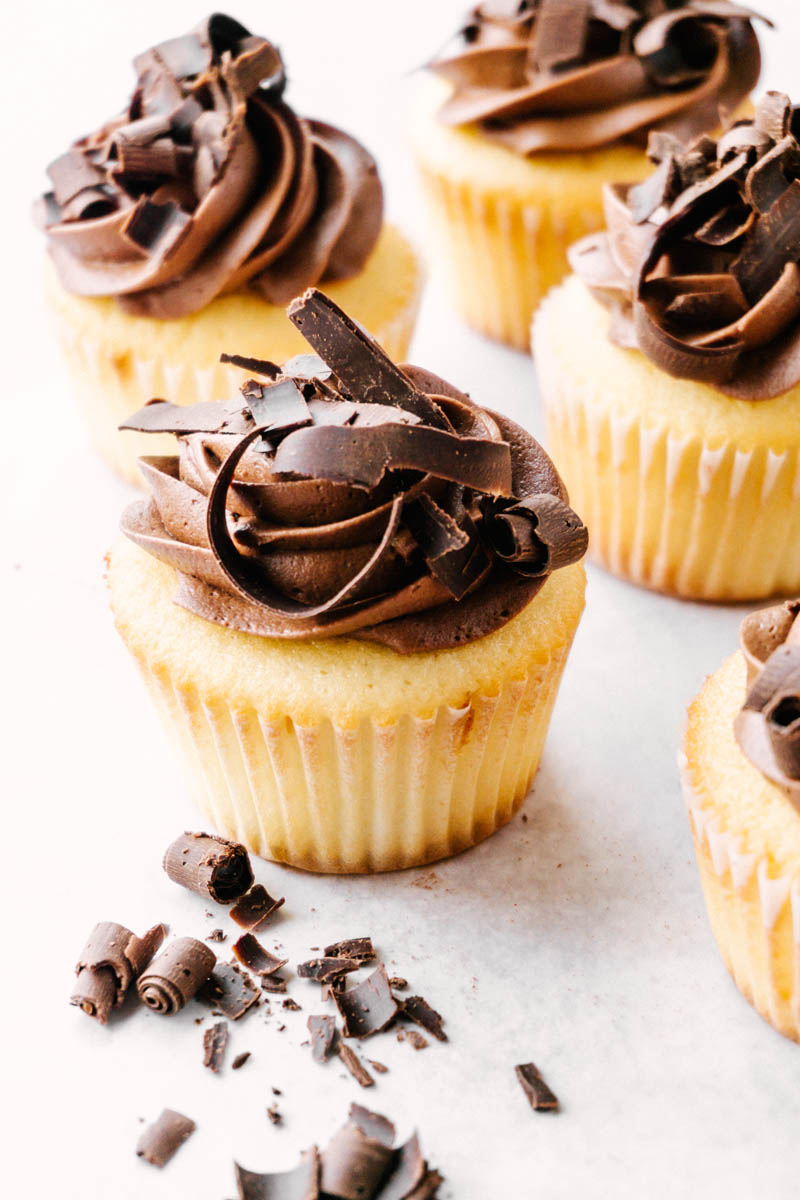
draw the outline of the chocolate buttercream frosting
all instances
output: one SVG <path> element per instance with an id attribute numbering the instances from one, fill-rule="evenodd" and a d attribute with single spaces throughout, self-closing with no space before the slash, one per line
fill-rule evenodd
<path id="1" fill-rule="evenodd" d="M 428 66 L 452 85 L 451 93 L 439 112 L 439 119 L 450 126 L 477 125 L 485 136 L 525 156 L 550 151 L 586 151 L 623 141 L 646 142 L 648 131 L 658 129 L 685 140 L 716 127 L 722 114 L 731 114 L 757 84 L 761 65 L 759 44 L 751 22 L 759 14 L 727 0 L 487 0 L 473 9 L 456 37 Z"/>
<path id="2" fill-rule="evenodd" d="M 180 407 L 154 400 L 121 427 L 177 435 L 177 455 L 139 459 L 152 496 L 127 508 L 121 526 L 128 538 L 180 572 L 176 602 L 198 615 L 228 627 L 267 637 L 319 638 L 345 634 L 382 643 L 402 652 L 452 647 L 483 636 L 511 619 L 539 592 L 550 572 L 582 558 L 587 546 L 587 530 L 569 506 L 566 490 L 551 461 L 533 438 L 507 418 L 481 408 L 447 382 L 418 367 L 394 365 L 379 345 L 320 291 L 310 290 L 287 310 L 314 350 L 279 367 L 265 361 L 235 401 Z"/>
<path id="3" fill-rule="evenodd" d="M 744 705 L 735 722 L 735 735 L 744 754 L 769 779 L 783 789 L 792 803 L 800 812 L 800 598 L 750 614 L 742 623 L 739 642 L 747 664 L 748 689 Z"/>
<path id="4" fill-rule="evenodd" d="M 640 348 L 659 368 L 674 376 L 708 383 L 734 398 L 755 401 L 781 395 L 800 381 L 800 112 L 783 93 L 768 93 L 757 105 L 754 119 L 736 122 L 716 141 L 704 136 L 687 146 L 664 134 L 652 134 L 648 152 L 657 169 L 645 182 L 632 186 L 609 185 L 605 191 L 607 231 L 579 241 L 570 251 L 571 265 L 595 296 L 613 312 L 610 339 L 623 346 Z"/>
<path id="5" fill-rule="evenodd" d="M 114 296 L 129 314 L 175 319 L 197 311 L 219 295 L 248 287 L 272 303 L 283 304 L 306 287 L 322 280 L 346 279 L 360 272 L 375 244 L 382 224 L 383 196 L 374 159 L 355 139 L 328 124 L 298 117 L 283 98 L 287 78 L 278 48 L 231 18 L 217 12 L 188 33 L 143 52 L 133 61 L 138 81 L 126 110 L 76 142 L 47 168 L 52 189 L 39 201 L 36 216 L 47 234 L 49 249 L 64 288 L 77 295 Z"/>

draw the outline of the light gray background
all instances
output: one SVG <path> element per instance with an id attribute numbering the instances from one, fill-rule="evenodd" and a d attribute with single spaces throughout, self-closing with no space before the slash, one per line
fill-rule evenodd
<path id="1" fill-rule="evenodd" d="M 741 611 L 680 603 L 644 593 L 591 569 L 588 604 L 556 710 L 542 769 L 520 819 L 480 849 L 431 870 L 370 879 L 315 878 L 261 863 L 258 877 L 288 899 L 275 933 L 295 961 L 330 938 L 371 933 L 388 960 L 446 1016 L 452 1043 L 416 1053 L 385 1035 L 366 1049 L 392 1069 L 364 1094 L 335 1063 L 322 1070 L 300 1046 L 317 989 L 299 981 L 291 987 L 303 1013 L 250 1017 L 233 1029 L 232 1052 L 253 1051 L 243 1071 L 215 1078 L 202 1069 L 197 1009 L 168 1021 L 140 1011 L 103 1030 L 68 1006 L 72 966 L 95 920 L 116 919 L 138 930 L 161 918 L 182 934 L 208 931 L 203 903 L 171 886 L 159 869 L 162 849 L 178 830 L 200 823 L 161 729 L 110 621 L 101 560 L 130 492 L 93 457 L 71 407 L 40 299 L 41 238 L 29 227 L 27 206 L 44 182 L 44 166 L 78 134 L 118 107 L 130 91 L 132 53 L 194 24 L 204 11 L 189 3 L 40 3 L 16 7 L 5 25 L 4 90 L 5 417 L 0 447 L 4 519 L 2 566 L 6 845 L 2 892 L 6 942 L 2 1071 L 11 1141 L 2 1160 L 3 1194 L 88 1200 L 219 1200 L 233 1194 L 232 1157 L 257 1170 L 288 1168 L 311 1141 L 325 1141 L 356 1098 L 392 1115 L 404 1134 L 417 1122 L 427 1152 L 449 1179 L 443 1196 L 466 1200 L 633 1197 L 785 1200 L 798 1194 L 800 1050 L 771 1031 L 743 1002 L 722 966 L 706 922 L 674 760 L 686 702 L 734 646 Z M 360 134 L 382 163 L 392 217 L 419 230 L 413 174 L 404 149 L 403 95 L 412 69 L 445 39 L 463 8 L 453 1 L 261 3 L 239 0 L 234 14 L 281 45 L 289 66 L 293 104 Z M 451 315 L 433 280 L 412 357 L 542 432 L 532 362 L 469 333 Z M 163 1174 L 133 1156 L 140 1118 L 152 1119 L 167 1104 L 196 1119 L 198 1132 Z M 781 21 L 780 35 L 765 35 L 768 86 L 792 90 L 800 44 L 800 18 L 790 0 L 762 0 L 758 7 Z M 538 1062 L 564 1103 L 558 1117 L 532 1114 L 514 1080 L 514 1062 Z M 283 1089 L 284 1126 L 274 1129 L 264 1116 L 273 1085 Z"/>

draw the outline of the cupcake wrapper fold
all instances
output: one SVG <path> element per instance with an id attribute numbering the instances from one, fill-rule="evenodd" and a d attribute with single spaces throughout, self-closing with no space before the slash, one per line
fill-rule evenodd
<path id="1" fill-rule="evenodd" d="M 668 593 L 704 600 L 741 601 L 800 592 L 800 445 L 777 453 L 763 446 L 748 451 L 731 444 L 711 447 L 699 437 L 679 437 L 665 425 L 644 425 L 639 418 L 601 409 L 595 395 L 581 391 L 574 380 L 564 380 L 542 346 L 538 346 L 537 367 L 547 418 L 548 448 L 569 489 L 571 503 L 590 529 L 590 556 L 606 568 L 641 585 Z"/>
<path id="2" fill-rule="evenodd" d="M 176 734 L 194 782 L 196 799 L 215 827 L 256 854 L 308 870 L 341 873 L 382 871 L 421 865 L 457 853 L 486 838 L 510 820 L 527 793 L 540 760 L 550 717 L 569 649 L 569 642 L 524 677 L 507 679 L 494 694 L 474 693 L 463 707 L 443 706 L 428 716 L 405 714 L 387 725 L 366 718 L 353 728 L 340 727 L 327 719 L 314 724 L 300 724 L 287 715 L 266 720 L 252 707 L 234 708 L 171 676 L 169 671 L 136 658 L 167 725 Z"/>
<path id="3" fill-rule="evenodd" d="M 420 175 L 433 233 L 432 242 L 447 269 L 452 301 L 466 322 L 483 334 L 528 352 L 531 316 L 543 297 L 568 272 L 567 249 L 576 240 L 603 227 L 603 214 L 599 187 L 596 205 L 571 202 L 568 193 L 559 194 L 557 206 L 544 194 L 517 198 L 487 191 L 463 182 L 453 182 L 420 163 Z"/>
<path id="4" fill-rule="evenodd" d="M 800 875 L 770 875 L 768 860 L 743 852 L 738 837 L 721 829 L 715 815 L 705 805 L 693 786 L 685 758 L 681 754 L 682 781 L 702 885 L 710 923 L 724 961 L 738 989 L 765 1020 L 786 1037 L 800 1043 Z"/>

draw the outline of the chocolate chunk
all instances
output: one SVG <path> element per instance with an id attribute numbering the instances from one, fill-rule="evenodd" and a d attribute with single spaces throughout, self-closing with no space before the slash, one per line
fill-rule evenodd
<path id="1" fill-rule="evenodd" d="M 240 898 L 253 885 L 253 876 L 248 853 L 244 846 L 213 835 L 187 832 L 175 840 L 166 851 L 163 862 L 164 870 L 173 881 L 219 904 L 228 904 Z"/>
<path id="2" fill-rule="evenodd" d="M 231 1064 L 231 1070 L 239 1070 L 249 1059 L 251 1056 L 251 1052 L 246 1051 L 237 1055 L 233 1060 Z"/>
<path id="3" fill-rule="evenodd" d="M 203 1035 L 203 1065 L 218 1074 L 223 1061 L 229 1037 L 228 1025 L 225 1021 L 218 1022 L 206 1029 Z"/>
<path id="4" fill-rule="evenodd" d="M 282 1002 L 282 1008 L 292 1011 L 302 1011 L 302 1007 L 293 999 L 289 997 Z"/>
<path id="5" fill-rule="evenodd" d="M 327 1061 L 335 1051 L 337 1039 L 337 1031 L 334 1017 L 330 1015 L 312 1015 L 308 1017 L 307 1026 L 311 1035 L 311 1050 L 314 1060 L 321 1063 Z"/>
<path id="6" fill-rule="evenodd" d="M 210 976 L 199 998 L 204 1002 L 218 1009 L 232 1020 L 239 1020 L 259 999 L 259 992 L 249 977 L 244 974 L 235 963 L 219 965 Z"/>
<path id="7" fill-rule="evenodd" d="M 164 1109 L 156 1122 L 146 1128 L 142 1133 L 136 1146 L 136 1154 L 147 1162 L 158 1167 L 165 1166 L 196 1128 L 195 1122 L 183 1115 L 170 1109 Z"/>
<path id="8" fill-rule="evenodd" d="M 448 1040 L 447 1036 L 443 1029 L 443 1018 L 420 996 L 415 995 L 401 999 L 399 1005 L 402 1015 L 419 1025 L 438 1040 L 444 1042 Z"/>
<path id="9" fill-rule="evenodd" d="M 257 932 L 285 902 L 285 898 L 273 899 L 262 885 L 256 883 L 247 894 L 235 904 L 230 913 L 231 917 L 237 924 L 251 932 Z"/>
<path id="10" fill-rule="evenodd" d="M 361 1086 L 365 1088 L 373 1086 L 375 1081 L 363 1065 L 357 1056 L 349 1046 L 345 1042 L 340 1042 L 337 1049 L 337 1052 L 345 1067 Z"/>
<path id="11" fill-rule="evenodd" d="M 325 957 L 351 959 L 360 965 L 374 960 L 376 956 L 371 937 L 358 937 L 337 942 L 325 947 L 324 951 Z"/>
<path id="12" fill-rule="evenodd" d="M 195 938 L 177 938 L 158 954 L 138 980 L 137 989 L 139 997 L 147 1006 L 164 1015 L 170 1015 L 180 1011 L 210 977 L 216 962 L 216 955 L 203 943 Z"/>
<path id="13" fill-rule="evenodd" d="M 290 319 L 355 400 L 387 404 L 417 415 L 430 426 L 447 429 L 448 422 L 438 405 L 426 395 L 414 387 L 410 380 L 391 360 L 382 348 L 329 298 L 316 289 L 310 289 L 289 304 L 287 312 Z"/>
<path id="14" fill-rule="evenodd" d="M 516 1065 L 515 1071 L 520 1084 L 533 1110 L 554 1111 L 559 1110 L 559 1101 L 543 1079 L 537 1067 L 532 1063 Z"/>
<path id="15" fill-rule="evenodd" d="M 270 993 L 281 994 L 286 992 L 287 988 L 287 983 L 286 978 L 276 973 L 266 976 L 261 976 L 261 986 L 262 990 Z"/>
<path id="16" fill-rule="evenodd" d="M 272 380 L 281 374 L 281 367 L 271 361 L 237 355 L 221 353 L 219 361 L 224 364 L 229 364 L 253 373 L 262 375 Z"/>
<path id="17" fill-rule="evenodd" d="M 225 941 L 227 936 L 223 929 L 219 928 L 215 928 L 205 939 L 217 943 L 221 943 Z"/>
<path id="18" fill-rule="evenodd" d="M 406 1039 L 412 1046 L 416 1050 L 420 1050 L 426 1048 L 429 1044 L 426 1038 L 416 1030 L 409 1030 L 406 1035 Z"/>
<path id="19" fill-rule="evenodd" d="M 397 976 L 389 977 L 389 984 L 393 990 L 402 990 L 408 987 L 408 982 L 405 978 Z"/>
<path id="20" fill-rule="evenodd" d="M 233 945 L 233 953 L 240 963 L 251 971 L 263 977 L 273 975 L 288 962 L 288 959 L 281 959 L 273 955 L 263 947 L 250 932 L 241 936 Z"/>
<path id="21" fill-rule="evenodd" d="M 532 496 L 502 509 L 496 509 L 489 527 L 489 537 L 497 557 L 521 574 L 532 578 L 544 575 L 580 560 L 588 549 L 588 532 L 586 526 L 567 504 L 557 496 L 541 494 Z"/>
<path id="22" fill-rule="evenodd" d="M 367 1060 L 377 1073 L 384 1074 L 388 1072 L 388 1067 L 384 1064 L 378 1061 L 371 1059 L 367 1059 Z"/>
<path id="23" fill-rule="evenodd" d="M 239 1192 L 239 1200 L 316 1200 L 319 1196 L 318 1182 L 319 1170 L 319 1161 L 316 1148 L 312 1148 L 302 1156 L 298 1166 L 286 1172 L 264 1174 L 260 1175 L 246 1170 L 237 1163 L 235 1167 L 237 1185 Z"/>
<path id="24" fill-rule="evenodd" d="M 381 965 L 365 980 L 348 990 L 334 991 L 333 998 L 344 1021 L 344 1033 L 346 1037 L 364 1038 L 372 1035 L 387 1027 L 394 1018 L 398 1010 L 398 1004 L 392 994 L 385 968 Z"/>
<path id="25" fill-rule="evenodd" d="M 299 978 L 312 979 L 321 983 L 328 983 L 347 973 L 358 970 L 359 964 L 356 960 L 344 957 L 320 957 L 298 964 L 297 973 Z"/>
<path id="26" fill-rule="evenodd" d="M 167 929 L 162 923 L 153 927 L 140 939 L 128 929 L 116 923 L 102 922 L 95 926 L 83 950 L 76 968 L 77 981 L 70 1002 L 79 1007 L 88 1015 L 105 1024 L 112 1009 L 121 1006 L 130 987 L 146 968 L 163 942 Z"/>

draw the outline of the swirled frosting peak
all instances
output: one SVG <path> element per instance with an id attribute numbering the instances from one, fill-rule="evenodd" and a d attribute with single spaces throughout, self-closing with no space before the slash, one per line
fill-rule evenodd
<path id="1" fill-rule="evenodd" d="M 683 139 L 695 136 L 718 125 L 720 112 L 732 112 L 756 85 L 760 72 L 760 50 L 751 22 L 754 13 L 728 0 L 487 0 L 472 10 L 458 36 L 428 65 L 452 85 L 452 93 L 440 111 L 440 120 L 453 125 L 478 124 L 484 134 L 525 156 L 544 151 L 585 151 L 631 138 L 644 143 L 649 130 L 661 129 Z"/>
<path id="2" fill-rule="evenodd" d="M 705 136 L 686 146 L 663 134 L 652 135 L 648 152 L 658 167 L 645 182 L 631 187 L 609 186 L 605 193 L 607 232 L 581 240 L 570 251 L 570 263 L 599 299 L 615 312 L 609 335 L 621 345 L 640 348 L 658 367 L 675 376 L 709 383 L 739 399 L 758 400 L 778 395 L 800 382 L 800 111 L 783 94 L 769 93 L 758 103 L 754 119 L 734 123 L 716 143 Z"/>
<path id="3" fill-rule="evenodd" d="M 747 663 L 748 689 L 744 705 L 735 722 L 736 737 L 744 753 L 765 776 L 783 788 L 794 805 L 800 810 L 800 599 L 754 613 L 742 622 L 740 644 Z"/>
<path id="4" fill-rule="evenodd" d="M 394 365 L 378 344 L 322 293 L 312 289 L 289 306 L 289 315 L 316 353 L 299 356 L 280 367 L 270 362 L 224 356 L 251 373 L 236 401 L 181 407 L 155 400 L 126 421 L 122 428 L 177 434 L 178 454 L 139 460 L 152 497 L 125 510 L 122 531 L 150 553 L 177 568 L 180 580 L 176 601 L 202 617 L 239 630 L 270 637 L 317 638 L 346 634 L 381 642 L 401 652 L 451 647 L 479 638 L 506 623 L 533 598 L 553 570 L 582 558 L 587 546 L 587 530 L 568 505 L 565 489 L 549 458 L 534 439 L 509 419 L 476 406 L 465 394 L 420 367 Z"/>
<path id="5" fill-rule="evenodd" d="M 316 281 L 346 278 L 360 272 L 375 244 L 382 224 L 382 190 L 373 158 L 356 140 L 323 122 L 299 118 L 284 101 L 285 71 L 278 49 L 226 15 L 214 14 L 191 32 L 150 49 L 134 59 L 138 82 L 126 110 L 80 140 L 47 168 L 52 190 L 40 200 L 36 213 L 64 288 L 79 295 L 114 296 L 129 313 L 171 319 L 197 311 L 221 293 L 249 287 L 271 302 L 283 304 Z"/>

